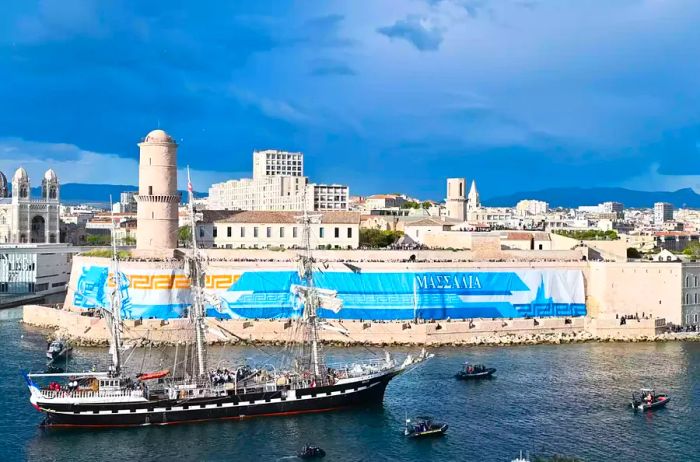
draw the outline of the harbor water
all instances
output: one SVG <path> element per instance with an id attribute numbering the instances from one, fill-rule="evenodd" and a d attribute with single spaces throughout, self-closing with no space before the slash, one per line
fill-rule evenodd
<path id="1" fill-rule="evenodd" d="M 0 320 L 0 460 L 62 461 L 129 460 L 150 461 L 165 460 L 260 461 L 294 460 L 293 456 L 306 442 L 318 445 L 327 451 L 326 461 L 403 461 L 448 460 L 471 461 L 510 461 L 522 451 L 545 456 L 558 454 L 590 461 L 700 461 L 700 342 L 575 344 L 546 346 L 443 348 L 434 350 L 436 357 L 421 367 L 390 382 L 383 405 L 362 409 L 286 417 L 272 417 L 183 425 L 97 430 L 46 430 L 39 427 L 43 416 L 30 405 L 21 370 L 44 370 L 45 332 L 25 326 L 6 310 Z M 211 349 L 211 365 L 235 364 L 247 360 L 276 365 L 281 348 L 222 347 Z M 405 415 L 427 415 L 450 424 L 446 437 L 420 441 L 406 440 L 401 433 Z M 671 395 L 669 406 L 652 413 L 634 413 L 629 405 L 630 393 L 642 386 L 652 386 Z M 134 352 L 128 363 L 133 369 L 172 367 L 172 350 L 143 349 Z M 69 368 L 75 371 L 108 366 L 106 348 L 76 348 Z M 455 381 L 454 374 L 465 360 L 498 368 L 495 378 L 478 382 Z M 373 355 L 365 348 L 328 349 L 329 362 L 347 362 Z M 391 349 L 392 354 L 403 355 L 408 349 Z"/>

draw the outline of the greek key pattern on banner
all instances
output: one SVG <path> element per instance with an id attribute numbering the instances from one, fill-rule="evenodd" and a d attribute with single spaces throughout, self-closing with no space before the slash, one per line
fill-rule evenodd
<path id="1" fill-rule="evenodd" d="M 191 282 L 187 276 L 180 274 L 126 274 L 125 276 L 129 281 L 129 288 L 136 290 L 157 290 L 188 289 L 191 287 Z M 215 290 L 225 290 L 229 288 L 239 279 L 240 275 L 224 274 L 213 274 L 205 276 L 205 288 Z M 110 273 L 108 279 L 108 287 L 114 287 L 113 273 Z"/>

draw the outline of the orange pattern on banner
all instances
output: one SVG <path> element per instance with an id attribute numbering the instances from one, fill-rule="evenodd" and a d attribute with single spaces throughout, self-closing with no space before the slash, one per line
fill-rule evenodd
<path id="1" fill-rule="evenodd" d="M 191 286 L 191 282 L 187 276 L 178 274 L 156 274 L 154 275 L 140 274 L 125 275 L 129 281 L 129 288 L 141 290 L 159 290 L 182 289 L 189 289 Z M 224 290 L 230 288 L 240 277 L 240 275 L 224 274 L 213 274 L 209 275 L 205 275 L 205 289 Z M 113 273 L 110 273 L 108 279 L 108 287 L 114 287 Z"/>

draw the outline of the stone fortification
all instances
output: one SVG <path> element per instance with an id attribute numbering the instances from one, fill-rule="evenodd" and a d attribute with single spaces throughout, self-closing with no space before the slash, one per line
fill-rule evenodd
<path id="1" fill-rule="evenodd" d="M 661 333 L 652 319 L 633 320 L 622 326 L 613 321 L 578 318 L 544 318 L 540 319 L 446 321 L 426 323 L 403 322 L 331 321 L 332 326 L 346 330 L 347 334 L 326 330 L 319 331 L 323 342 L 339 345 L 425 345 L 429 346 L 549 344 L 571 343 L 590 341 L 652 341 L 679 338 L 698 339 L 697 335 L 679 337 Z M 23 321 L 29 325 L 51 329 L 56 335 L 71 338 L 77 345 L 106 345 L 109 335 L 105 320 L 47 306 L 26 305 L 23 312 Z M 207 343 L 234 344 L 260 343 L 279 344 L 293 339 L 293 322 L 288 320 L 223 320 L 208 318 Z M 147 344 L 175 344 L 191 338 L 191 327 L 186 319 L 169 320 L 133 320 L 125 322 L 123 339 L 126 343 Z"/>

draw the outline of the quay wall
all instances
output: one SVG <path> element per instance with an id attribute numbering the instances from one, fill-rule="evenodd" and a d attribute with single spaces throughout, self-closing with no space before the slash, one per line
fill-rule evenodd
<path id="1" fill-rule="evenodd" d="M 543 318 L 506 320 L 477 319 L 466 321 L 420 322 L 328 321 L 333 328 L 344 330 L 344 334 L 332 330 L 320 329 L 321 340 L 341 344 L 370 344 L 374 345 L 393 344 L 421 344 L 434 345 L 467 344 L 479 342 L 490 343 L 499 338 L 536 336 L 541 335 L 576 335 L 583 332 L 585 323 L 583 318 Z M 85 316 L 73 311 L 38 305 L 26 305 L 23 310 L 23 322 L 29 325 L 56 330 L 60 334 L 79 341 L 84 344 L 103 344 L 108 341 L 109 332 L 104 318 Z M 296 337 L 293 321 L 277 319 L 251 320 L 207 318 L 208 328 L 206 339 L 209 343 L 261 342 L 268 343 L 291 341 Z M 125 320 L 123 338 L 125 342 L 146 339 L 156 343 L 173 344 L 190 339 L 192 330 L 187 319 L 163 320 Z"/>
<path id="2" fill-rule="evenodd" d="M 540 318 L 506 320 L 476 319 L 465 321 L 413 322 L 392 321 L 388 322 L 364 321 L 329 321 L 330 327 L 343 330 L 343 334 L 333 330 L 321 329 L 319 333 L 322 341 L 340 345 L 457 345 L 503 345 L 525 343 L 529 344 L 612 339 L 619 340 L 652 339 L 663 332 L 656 327 L 653 319 L 628 320 L 626 325 L 620 325 L 619 321 L 584 318 Z M 105 319 L 85 316 L 73 311 L 38 305 L 26 305 L 23 310 L 23 322 L 29 325 L 55 330 L 57 335 L 70 338 L 80 345 L 102 345 L 108 342 L 109 334 Z M 224 320 L 208 317 L 207 343 L 277 343 L 294 340 L 296 334 L 293 321 L 275 319 L 253 320 Z M 187 319 L 155 320 L 125 320 L 123 339 L 126 343 L 133 342 L 138 345 L 145 340 L 159 344 L 173 344 L 191 340 L 192 329 Z"/>

